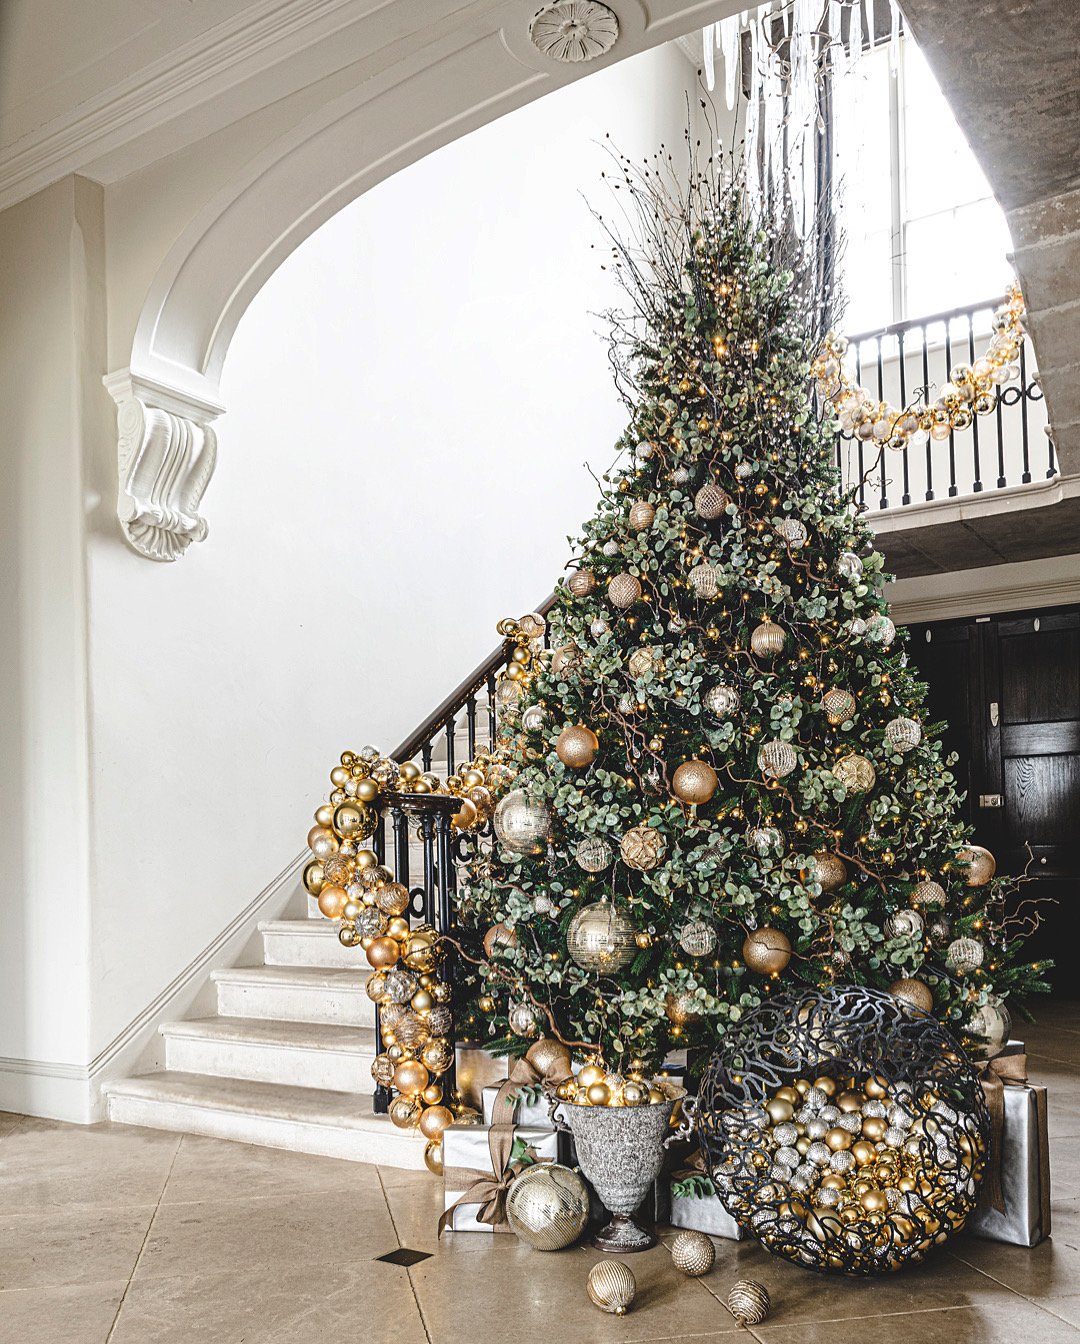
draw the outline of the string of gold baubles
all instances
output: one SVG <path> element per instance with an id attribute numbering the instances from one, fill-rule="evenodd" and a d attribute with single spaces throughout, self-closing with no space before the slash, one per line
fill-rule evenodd
<path id="1" fill-rule="evenodd" d="M 955 365 L 934 401 L 924 405 L 913 403 L 903 409 L 874 397 L 854 380 L 845 364 L 848 340 L 831 332 L 826 335 L 811 368 L 820 399 L 830 404 L 840 423 L 842 431 L 856 439 L 900 451 L 933 440 L 945 440 L 955 431 L 970 428 L 976 416 L 992 413 L 998 404 L 999 388 L 1019 378 L 1018 360 L 1024 336 L 1025 304 L 1017 282 L 1008 287 L 1006 300 L 994 311 L 993 332 L 985 355 L 969 365 Z"/>

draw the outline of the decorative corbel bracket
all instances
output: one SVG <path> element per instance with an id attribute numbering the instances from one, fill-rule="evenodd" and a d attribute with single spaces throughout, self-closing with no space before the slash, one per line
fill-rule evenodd
<path id="1" fill-rule="evenodd" d="M 165 562 L 179 559 L 193 541 L 203 541 L 209 529 L 198 508 L 216 464 L 216 436 L 211 424 L 225 409 L 220 403 L 181 391 L 124 369 L 102 379 L 117 406 L 118 444 L 118 516 L 124 536 L 133 549 L 148 559 Z"/>

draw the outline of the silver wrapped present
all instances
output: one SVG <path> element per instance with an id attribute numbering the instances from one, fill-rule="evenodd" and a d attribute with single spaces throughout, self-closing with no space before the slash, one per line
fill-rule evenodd
<path id="1" fill-rule="evenodd" d="M 1049 1236 L 1051 1231 L 1049 1151 L 1047 1128 L 1047 1096 L 1045 1086 L 1005 1085 L 1001 1092 L 1004 1110 L 999 1149 L 1001 1207 L 993 1207 L 993 1182 L 985 1176 L 976 1208 L 965 1224 L 968 1233 L 988 1239 L 1032 1248 Z"/>
<path id="2" fill-rule="evenodd" d="M 482 1110 L 485 1125 L 512 1123 L 519 1125 L 546 1127 L 550 1126 L 549 1099 L 539 1086 L 534 1084 L 509 1089 L 498 1085 L 489 1085 L 482 1089 Z"/>
<path id="3" fill-rule="evenodd" d="M 710 1235 L 737 1241 L 747 1239 L 749 1234 L 745 1232 L 723 1206 L 709 1179 L 703 1172 L 682 1172 L 674 1176 L 661 1175 L 656 1184 L 656 1221 L 675 1227 L 700 1231 Z"/>
<path id="4" fill-rule="evenodd" d="M 493 1233 L 511 1231 L 505 1219 L 505 1196 L 511 1182 L 531 1157 L 533 1161 L 560 1161 L 560 1134 L 549 1127 L 497 1125 L 452 1126 L 443 1131 L 444 1212 L 439 1225 L 440 1231 Z"/>

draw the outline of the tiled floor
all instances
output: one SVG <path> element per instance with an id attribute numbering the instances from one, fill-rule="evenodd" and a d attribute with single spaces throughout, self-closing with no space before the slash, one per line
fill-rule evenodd
<path id="1" fill-rule="evenodd" d="M 754 1245 L 719 1242 L 716 1268 L 700 1281 L 676 1274 L 663 1247 L 629 1259 L 640 1285 L 635 1309 L 623 1319 L 603 1316 L 584 1297 L 585 1272 L 600 1254 L 587 1248 L 546 1255 L 526 1250 L 513 1236 L 449 1235 L 436 1242 L 440 1187 L 432 1177 L 152 1131 L 103 1126 L 86 1129 L 0 1114 L 0 1342 L 8 1344 L 496 1344 L 506 1341 L 709 1341 L 736 1331 L 721 1302 L 737 1277 L 758 1277 L 773 1294 L 773 1315 L 751 1334 L 762 1344 L 984 1344 L 1080 1340 L 1080 1004 L 1046 1008 L 1040 1026 L 1023 1028 L 1035 1080 L 1050 1085 L 1054 1239 L 1031 1251 L 961 1237 L 924 1266 L 874 1282 L 820 1278 L 772 1259 Z M 377 1258 L 400 1246 L 432 1253 L 409 1269 L 381 1262 Z"/>

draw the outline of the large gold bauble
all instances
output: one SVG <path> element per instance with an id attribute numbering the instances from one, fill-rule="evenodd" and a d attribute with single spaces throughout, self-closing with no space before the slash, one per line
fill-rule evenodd
<path id="1" fill-rule="evenodd" d="M 709 1272 L 715 1262 L 715 1247 L 710 1237 L 701 1231 L 687 1230 L 679 1233 L 671 1243 L 670 1250 L 673 1267 L 690 1277 L 699 1277 Z"/>
<path id="2" fill-rule="evenodd" d="M 733 1286 L 728 1295 L 727 1302 L 728 1309 L 741 1327 L 753 1326 L 765 1320 L 770 1310 L 770 1299 L 768 1291 L 761 1283 L 751 1280 L 740 1280 Z"/>
<path id="3" fill-rule="evenodd" d="M 347 840 L 363 839 L 372 834 L 375 828 L 375 818 L 366 807 L 350 802 L 341 804 L 335 809 L 333 823 L 334 829 L 341 838 Z"/>
<path id="4" fill-rule="evenodd" d="M 316 897 L 320 894 L 325 881 L 323 865 L 319 860 L 313 860 L 306 865 L 303 872 L 303 884 L 310 895 Z"/>
<path id="5" fill-rule="evenodd" d="M 846 689 L 838 687 L 831 687 L 824 692 L 821 702 L 829 723 L 835 726 L 851 718 L 856 713 L 857 703 L 855 696 Z"/>
<path id="6" fill-rule="evenodd" d="M 405 1129 L 416 1127 L 420 1119 L 421 1107 L 418 1101 L 412 1096 L 399 1095 L 392 1100 L 389 1107 L 389 1116 L 393 1124 L 397 1127 Z"/>
<path id="7" fill-rule="evenodd" d="M 438 961 L 438 933 L 432 928 L 421 928 L 412 931 L 406 939 L 403 954 L 405 963 L 410 969 L 422 972 L 427 972 L 434 968 Z"/>
<path id="8" fill-rule="evenodd" d="M 429 1084 L 429 1076 L 427 1068 L 419 1061 L 412 1059 L 404 1059 L 396 1067 L 393 1078 L 393 1084 L 397 1091 L 407 1096 L 415 1096 L 421 1093 Z"/>
<path id="9" fill-rule="evenodd" d="M 348 901 L 348 896 L 342 887 L 327 885 L 322 888 L 318 897 L 318 903 L 320 911 L 327 919 L 339 919 L 343 909 Z"/>
<path id="10" fill-rule="evenodd" d="M 584 970 L 610 975 L 628 965 L 636 953 L 633 923 L 609 902 L 601 901 L 584 907 L 575 914 L 567 930 L 567 950 L 574 962 Z"/>
<path id="11" fill-rule="evenodd" d="M 786 641 L 786 633 L 781 627 L 766 616 L 762 622 L 752 631 L 750 640 L 752 652 L 760 657 L 770 657 L 775 656 L 783 651 Z"/>
<path id="12" fill-rule="evenodd" d="M 918 883 L 912 891 L 910 899 L 913 908 L 920 911 L 932 911 L 944 908 L 947 903 L 947 894 L 944 888 L 934 880 L 925 880 Z"/>
<path id="13" fill-rule="evenodd" d="M 571 1064 L 571 1055 L 568 1047 L 561 1042 L 550 1038 L 544 1037 L 532 1044 L 526 1053 L 526 1059 L 540 1072 L 546 1074 L 556 1065 L 564 1066 L 567 1073 L 569 1073 Z"/>
<path id="14" fill-rule="evenodd" d="M 562 763 L 572 769 L 580 769 L 589 766 L 593 761 L 599 749 L 599 741 L 596 734 L 585 725 L 569 725 L 561 731 L 556 743 L 556 754 Z"/>
<path id="15" fill-rule="evenodd" d="M 644 530 L 652 526 L 656 513 L 655 505 L 647 501 L 641 500 L 634 502 L 628 511 L 628 524 L 631 529 L 637 531 Z"/>
<path id="16" fill-rule="evenodd" d="M 634 1300 L 637 1286 L 635 1276 L 628 1266 L 621 1261 L 606 1259 L 598 1262 L 589 1271 L 586 1287 L 589 1300 L 604 1312 L 621 1316 L 626 1314 Z"/>
<path id="17" fill-rule="evenodd" d="M 537 1251 L 556 1251 L 572 1245 L 584 1232 L 589 1216 L 589 1193 L 585 1182 L 577 1172 L 561 1165 L 544 1163 L 526 1168 L 511 1184 L 506 1201 L 506 1215 L 508 1223 L 518 1238 Z"/>
<path id="18" fill-rule="evenodd" d="M 715 520 L 724 513 L 730 501 L 724 490 L 713 482 L 707 482 L 696 493 L 694 500 L 694 508 L 699 517 L 707 521 Z"/>
<path id="19" fill-rule="evenodd" d="M 792 950 L 790 940 L 781 930 L 766 926 L 749 933 L 743 945 L 742 951 L 743 961 L 750 970 L 767 975 L 778 974 L 784 970 L 791 960 Z"/>
<path id="20" fill-rule="evenodd" d="M 387 936 L 381 936 L 374 939 L 368 947 L 366 953 L 370 965 L 377 970 L 385 970 L 395 965 L 399 959 L 401 950 L 400 945 L 395 938 Z"/>
<path id="21" fill-rule="evenodd" d="M 424 1064 L 432 1073 L 437 1075 L 445 1072 L 450 1066 L 454 1059 L 454 1048 L 446 1038 L 438 1037 L 431 1040 L 424 1048 L 421 1055 L 421 1059 Z"/>
<path id="22" fill-rule="evenodd" d="M 968 865 L 964 874 L 965 884 L 970 887 L 977 887 L 987 884 L 996 874 L 996 861 L 990 850 L 978 845 L 970 845 L 959 851 L 957 857 L 960 863 Z"/>
<path id="23" fill-rule="evenodd" d="M 518 936 L 516 928 L 499 921 L 488 928 L 483 939 L 483 945 L 485 956 L 490 960 L 499 949 L 513 950 L 518 946 Z"/>
<path id="24" fill-rule="evenodd" d="M 402 884 L 394 882 L 375 889 L 375 903 L 378 909 L 385 915 L 389 917 L 401 917 L 408 908 L 410 899 L 408 889 Z"/>
<path id="25" fill-rule="evenodd" d="M 542 851 L 551 834 L 552 822 L 551 813 L 545 804 L 530 799 L 523 789 L 515 789 L 505 795 L 496 806 L 493 822 L 496 837 L 504 848 L 519 854 L 536 854 Z"/>
<path id="26" fill-rule="evenodd" d="M 441 1140 L 428 1142 L 424 1151 L 424 1161 L 428 1170 L 437 1177 L 442 1178 L 444 1169 L 443 1156 L 443 1148 Z"/>
<path id="27" fill-rule="evenodd" d="M 495 797 L 485 785 L 481 784 L 470 787 L 466 796 L 476 810 L 477 817 L 485 821 L 489 820 L 493 814 L 495 806 Z"/>
<path id="28" fill-rule="evenodd" d="M 850 753 L 837 760 L 833 767 L 832 773 L 848 792 L 867 792 L 874 787 L 876 780 L 876 772 L 870 760 L 858 753 Z"/>
<path id="29" fill-rule="evenodd" d="M 613 576 L 609 583 L 607 593 L 608 598 L 612 605 L 620 609 L 626 609 L 634 605 L 642 597 L 642 586 L 640 581 L 636 576 L 626 573 Z"/>
<path id="30" fill-rule="evenodd" d="M 818 852 L 812 856 L 808 875 L 820 885 L 822 893 L 828 893 L 842 886 L 848 880 L 848 871 L 845 863 L 839 856 L 828 852 Z"/>
<path id="31" fill-rule="evenodd" d="M 921 980 L 914 978 L 901 978 L 889 985 L 888 992 L 899 1001 L 904 1002 L 925 1013 L 930 1013 L 933 1008 L 933 994 L 929 987 Z"/>
<path id="32" fill-rule="evenodd" d="M 672 791 L 679 800 L 687 804 L 698 805 L 706 803 L 713 797 L 719 784 L 719 779 L 715 770 L 708 762 L 697 760 L 690 760 L 679 765 L 672 776 Z"/>
<path id="33" fill-rule="evenodd" d="M 582 569 L 571 575 L 567 581 L 567 585 L 571 593 L 577 597 L 586 597 L 597 587 L 596 573 L 587 569 Z"/>
<path id="34" fill-rule="evenodd" d="M 620 842 L 620 855 L 623 861 L 630 868 L 641 871 L 650 871 L 660 863 L 666 851 L 666 842 L 662 834 L 654 828 L 646 824 L 641 824 L 631 829 L 624 834 Z"/>
<path id="35" fill-rule="evenodd" d="M 419 1128 L 424 1137 L 430 1141 L 441 1141 L 443 1131 L 454 1122 L 454 1114 L 448 1107 L 441 1105 L 435 1105 L 427 1108 L 423 1111 L 419 1121 Z"/>

